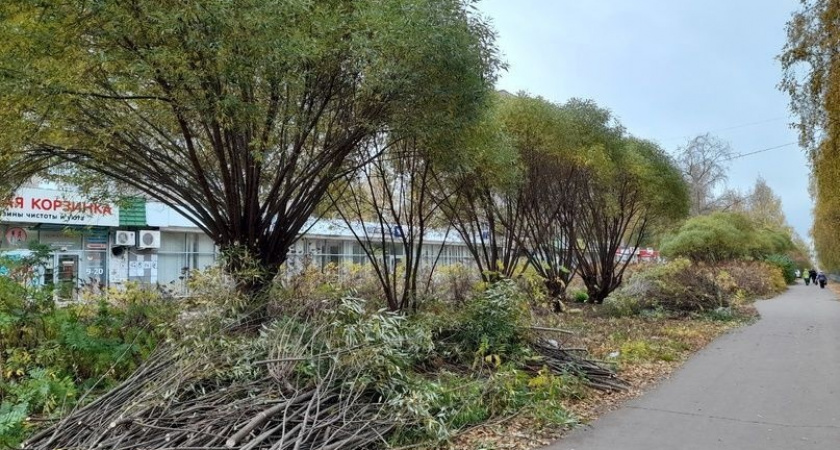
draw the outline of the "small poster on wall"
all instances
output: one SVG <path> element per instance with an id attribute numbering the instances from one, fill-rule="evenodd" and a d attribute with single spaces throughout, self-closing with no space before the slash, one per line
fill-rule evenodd
<path id="1" fill-rule="evenodd" d="M 109 279 L 111 283 L 122 283 L 127 281 L 128 273 L 128 262 L 124 256 L 113 256 L 112 254 L 109 264 Z"/>
<path id="2" fill-rule="evenodd" d="M 137 277 L 137 262 L 135 261 L 129 261 L 128 265 L 129 269 L 128 274 L 129 278 Z"/>
<path id="3" fill-rule="evenodd" d="M 8 245 L 12 247 L 18 247 L 27 241 L 27 233 L 25 229 L 17 227 L 8 228 L 5 234 L 5 240 Z"/>

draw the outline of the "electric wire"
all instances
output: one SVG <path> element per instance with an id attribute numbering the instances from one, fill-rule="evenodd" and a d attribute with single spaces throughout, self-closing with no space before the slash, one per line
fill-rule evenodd
<path id="1" fill-rule="evenodd" d="M 793 145 L 797 145 L 797 141 L 784 144 L 780 145 L 766 148 L 745 153 L 736 154 L 728 158 L 723 159 L 723 161 L 729 161 L 737 159 L 744 157 L 761 153 L 781 148 L 788 147 Z"/>

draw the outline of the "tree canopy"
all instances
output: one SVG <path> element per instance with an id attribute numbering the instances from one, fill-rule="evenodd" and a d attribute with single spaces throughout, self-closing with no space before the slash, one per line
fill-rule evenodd
<path id="1" fill-rule="evenodd" d="M 469 12 L 469 2 L 458 0 L 333 0 L 316 2 L 280 0 L 193 1 L 143 0 L 36 2 L 25 0 L 6 0 L 0 6 L 0 119 L 6 128 L 0 139 L 1 179 L 13 185 L 58 164 L 77 175 L 95 174 L 167 204 L 191 219 L 224 249 L 245 248 L 270 275 L 284 262 L 288 248 L 331 184 L 371 157 L 371 140 L 384 133 L 419 135 L 445 143 L 480 114 L 499 66 L 490 27 Z"/>
<path id="2" fill-rule="evenodd" d="M 718 190 L 727 182 L 727 161 L 732 157 L 732 149 L 728 143 L 710 134 L 706 133 L 692 138 L 682 147 L 678 149 L 677 161 L 689 186 L 690 194 L 690 212 L 692 216 L 710 213 L 721 208 L 726 201 L 726 195 L 719 195 Z"/>
<path id="3" fill-rule="evenodd" d="M 455 170 L 450 180 L 456 188 L 454 196 L 443 206 L 448 218 L 469 247 L 485 281 L 513 275 L 517 268 L 517 255 L 523 255 L 528 264 L 543 280 L 551 297 L 562 297 L 568 284 L 577 273 L 581 275 L 594 301 L 599 301 L 620 284 L 627 261 L 615 257 L 620 247 L 636 248 L 652 227 L 669 224 L 688 213 L 688 189 L 677 165 L 660 147 L 648 141 L 630 136 L 609 111 L 590 100 L 575 99 L 559 104 L 525 94 L 501 95 L 495 107 L 471 141 L 480 151 L 470 150 L 481 164 L 464 166 Z"/>
<path id="4" fill-rule="evenodd" d="M 833 0 L 803 0 L 801 10 L 795 13 L 787 25 L 787 42 L 779 58 L 785 73 L 780 86 L 783 91 L 789 94 L 791 111 L 799 117 L 795 125 L 800 134 L 800 145 L 807 151 L 812 170 L 812 189 L 815 200 L 812 234 L 819 261 L 827 270 L 840 271 L 840 175 L 840 89 L 840 57 L 837 51 L 840 33 L 836 18 L 840 15 L 840 3 Z"/>

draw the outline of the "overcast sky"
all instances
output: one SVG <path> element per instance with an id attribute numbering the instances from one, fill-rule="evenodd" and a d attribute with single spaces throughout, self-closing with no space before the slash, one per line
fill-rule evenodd
<path id="1" fill-rule="evenodd" d="M 573 97 L 588 98 L 613 111 L 631 134 L 656 141 L 671 152 L 695 135 L 710 132 L 730 143 L 736 153 L 746 153 L 797 142 L 797 135 L 788 125 L 793 119 L 788 111 L 787 96 L 776 88 L 782 73 L 776 58 L 785 43 L 785 23 L 800 4 L 795 0 L 485 0 L 478 5 L 498 32 L 498 44 L 509 66 L 496 87 L 515 93 L 521 90 L 559 103 Z M 807 240 L 812 206 L 808 193 L 808 169 L 805 154 L 797 145 L 789 145 L 731 161 L 728 186 L 746 192 L 760 175 L 782 199 L 787 220 Z"/>

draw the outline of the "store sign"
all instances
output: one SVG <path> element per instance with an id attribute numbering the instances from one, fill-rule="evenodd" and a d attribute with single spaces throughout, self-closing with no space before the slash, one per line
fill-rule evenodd
<path id="1" fill-rule="evenodd" d="M 78 194 L 50 190 L 34 189 L 20 189 L 8 202 L 0 213 L 0 221 L 7 222 L 57 224 L 66 225 L 99 226 L 115 227 L 119 225 L 119 210 L 116 205 L 89 201 Z"/>

